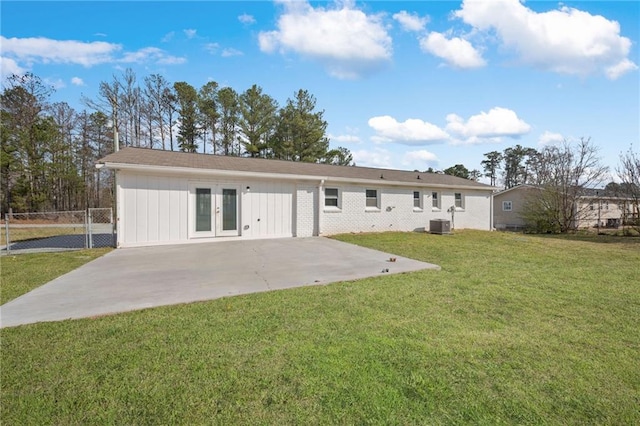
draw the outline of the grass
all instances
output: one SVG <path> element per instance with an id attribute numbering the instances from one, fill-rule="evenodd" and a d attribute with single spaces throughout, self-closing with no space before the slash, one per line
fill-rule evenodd
<path id="1" fill-rule="evenodd" d="M 589 241 L 515 234 L 464 231 L 448 236 L 400 233 L 341 235 L 338 239 L 442 265 L 442 271 L 427 271 L 236 297 L 90 319 L 31 325 L 2 330 L 1 424 L 437 424 L 640 424 L 640 333 L 640 238 Z"/>
<path id="2" fill-rule="evenodd" d="M 112 248 L 102 248 L 100 249 L 73 251 L 54 253 L 44 253 L 13 255 L 4 256 L 0 257 L 0 303 L 3 304 L 42 285 L 63 274 L 107 253 Z"/>

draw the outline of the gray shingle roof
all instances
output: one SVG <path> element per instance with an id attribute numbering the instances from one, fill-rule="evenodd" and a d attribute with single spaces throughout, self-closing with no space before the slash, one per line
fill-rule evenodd
<path id="1" fill-rule="evenodd" d="M 97 164 L 103 164 L 108 167 L 117 169 L 119 164 L 176 168 L 215 170 L 276 174 L 313 176 L 324 177 L 330 180 L 369 180 L 379 182 L 388 182 L 409 183 L 423 185 L 429 184 L 441 186 L 456 187 L 471 187 L 479 189 L 490 190 L 495 189 L 488 185 L 449 175 L 409 171 L 351 166 L 339 166 L 323 164 L 266 159 L 177 152 L 140 148 L 128 147 L 99 159 Z"/>

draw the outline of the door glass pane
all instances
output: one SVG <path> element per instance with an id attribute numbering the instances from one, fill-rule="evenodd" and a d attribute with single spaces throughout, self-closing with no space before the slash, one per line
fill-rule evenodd
<path id="1" fill-rule="evenodd" d="M 212 229 L 212 225 L 211 190 L 210 188 L 196 188 L 196 232 L 210 232 Z"/>
<path id="2" fill-rule="evenodd" d="M 222 217 L 223 215 L 222 230 L 224 231 L 237 230 L 237 200 L 236 189 L 222 189 Z"/>

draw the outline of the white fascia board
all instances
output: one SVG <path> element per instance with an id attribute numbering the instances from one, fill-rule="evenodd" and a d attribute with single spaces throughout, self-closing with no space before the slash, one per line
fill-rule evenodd
<path id="1" fill-rule="evenodd" d="M 138 172 L 154 172 L 164 174 L 193 175 L 204 176 L 236 177 L 251 178 L 269 178 L 283 180 L 304 180 L 319 181 L 327 178 L 321 176 L 299 175 L 290 174 L 268 173 L 253 172 L 229 170 L 207 169 L 198 168 L 140 165 L 136 165 L 120 163 L 105 163 L 105 168 L 113 169 L 118 171 L 123 170 Z"/>
<path id="2" fill-rule="evenodd" d="M 451 185 L 428 183 L 421 181 L 412 182 L 402 181 L 395 181 L 380 179 L 381 180 L 361 179 L 356 179 L 333 177 L 326 178 L 325 187 L 330 183 L 360 184 L 372 186 L 386 186 L 418 188 L 456 189 L 467 190 L 489 191 L 493 193 L 496 187 L 480 187 L 468 185 Z"/>
<path id="3" fill-rule="evenodd" d="M 469 185 L 453 185 L 435 184 L 423 182 L 415 182 L 415 183 L 400 181 L 361 179 L 306 175 L 240 171 L 166 166 L 157 166 L 133 164 L 121 163 L 100 163 L 95 166 L 99 168 L 104 167 L 109 169 L 120 170 L 125 170 L 137 172 L 153 172 L 167 174 L 231 177 L 254 178 L 263 178 L 283 180 L 324 182 L 324 186 L 331 183 L 357 184 L 373 186 L 414 187 L 448 189 L 458 189 L 493 192 L 495 187 L 478 187 Z"/>

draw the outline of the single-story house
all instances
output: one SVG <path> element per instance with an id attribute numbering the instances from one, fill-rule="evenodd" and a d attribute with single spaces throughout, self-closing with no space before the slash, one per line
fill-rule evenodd
<path id="1" fill-rule="evenodd" d="M 638 217 L 638 206 L 632 199 L 613 195 L 608 193 L 603 189 L 583 189 L 574 208 L 575 221 L 573 225 L 576 229 L 581 228 L 605 227 L 616 228 Z M 526 206 L 527 198 L 536 197 L 540 188 L 533 185 L 523 184 L 495 193 L 493 199 L 493 219 L 495 230 L 521 230 L 525 228 L 525 223 L 521 216 Z"/>
<path id="2" fill-rule="evenodd" d="M 303 237 L 352 232 L 401 231 L 428 231 L 431 219 L 453 219 L 452 227 L 492 230 L 492 186 L 448 175 L 397 170 L 283 161 L 277 160 L 176 152 L 128 147 L 100 159 L 96 166 L 116 170 L 117 238 L 119 247 L 185 243 L 231 238 L 249 239 L 283 237 Z"/>
<path id="3" fill-rule="evenodd" d="M 521 216 L 521 214 L 524 210 L 528 196 L 536 196 L 537 189 L 535 186 L 523 184 L 494 193 L 493 199 L 493 221 L 495 229 L 500 230 L 510 230 L 515 231 L 525 229 L 525 223 Z"/>

